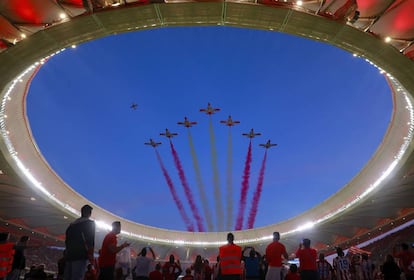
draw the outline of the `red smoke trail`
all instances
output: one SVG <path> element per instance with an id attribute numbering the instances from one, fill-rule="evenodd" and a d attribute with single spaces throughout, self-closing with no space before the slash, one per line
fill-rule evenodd
<path id="1" fill-rule="evenodd" d="M 241 230 L 243 225 L 243 218 L 246 204 L 247 194 L 249 186 L 250 168 L 251 163 L 252 159 L 252 144 L 250 140 L 248 151 L 245 163 L 245 169 L 244 167 L 242 186 L 240 200 L 239 210 L 236 222 L 235 230 Z"/>
<path id="2" fill-rule="evenodd" d="M 177 194 L 176 190 L 172 181 L 165 167 L 159 154 L 157 150 L 154 151 L 156 151 L 156 155 L 158 160 L 164 176 L 167 182 L 167 184 L 175 202 L 180 214 L 182 217 L 187 227 L 187 231 L 194 232 L 194 227 L 192 223 L 187 215 L 183 206 Z"/>
<path id="3" fill-rule="evenodd" d="M 252 200 L 252 206 L 249 214 L 247 226 L 247 230 L 253 228 L 256 216 L 259 203 L 262 191 L 262 187 L 263 185 L 265 168 L 267 156 L 267 151 L 266 149 L 260 170 L 258 180 L 257 186 Z"/>
<path id="4" fill-rule="evenodd" d="M 173 141 L 170 141 L 170 145 L 175 164 L 178 171 L 181 182 L 184 189 L 185 194 L 190 205 L 192 212 L 197 224 L 199 233 L 200 232 L 204 232 L 205 230 L 203 223 L 203 221 L 195 204 L 191 190 L 188 185 L 186 177 L 179 158 L 177 153 L 172 142 Z"/>

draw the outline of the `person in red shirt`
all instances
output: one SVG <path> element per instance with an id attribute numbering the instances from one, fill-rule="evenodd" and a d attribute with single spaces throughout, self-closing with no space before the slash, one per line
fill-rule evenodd
<path id="1" fill-rule="evenodd" d="M 187 268 L 186 270 L 186 274 L 185 275 L 182 279 L 183 280 L 194 280 L 195 278 L 191 273 L 192 269 L 191 271 L 191 268 Z"/>
<path id="2" fill-rule="evenodd" d="M 96 271 L 93 266 L 92 264 L 88 264 L 86 273 L 85 274 L 84 280 L 95 280 L 97 279 L 97 275 Z"/>
<path id="3" fill-rule="evenodd" d="M 309 246 L 311 245 L 311 239 L 303 239 L 303 241 L 299 246 L 298 250 L 297 250 L 295 255 L 299 258 L 300 266 L 300 272 L 301 280 L 318 280 L 317 263 L 316 265 L 317 259 L 317 251 Z"/>
<path id="4" fill-rule="evenodd" d="M 286 276 L 285 275 L 285 280 L 301 280 L 300 275 L 298 272 L 298 268 L 296 264 L 291 264 L 289 268 L 289 270 Z"/>
<path id="5" fill-rule="evenodd" d="M 191 266 L 191 270 L 194 270 L 194 279 L 197 280 L 204 280 L 204 270 L 205 266 L 203 261 L 201 255 L 197 255 L 195 260 L 193 264 Z"/>
<path id="6" fill-rule="evenodd" d="M 12 268 L 13 259 L 14 251 L 14 247 L 15 243 L 9 242 L 10 234 L 7 232 L 0 232 L 0 280 L 6 279 L 7 273 L 11 272 Z"/>
<path id="7" fill-rule="evenodd" d="M 124 248 L 129 246 L 129 243 L 125 242 L 121 245 L 117 247 L 117 236 L 121 231 L 121 224 L 118 220 L 112 223 L 112 230 L 105 237 L 103 241 L 100 255 L 99 260 L 100 273 L 99 274 L 99 280 L 114 280 L 114 275 L 116 259 L 116 254 Z"/>
<path id="8" fill-rule="evenodd" d="M 242 272 L 241 262 L 242 258 L 242 248 L 234 243 L 234 237 L 233 233 L 228 233 L 227 238 L 228 244 L 224 245 L 219 248 L 220 268 L 220 280 L 240 280 Z"/>
<path id="9" fill-rule="evenodd" d="M 209 262 L 206 258 L 203 263 L 204 263 L 204 280 L 212 280 L 212 276 L 213 272 L 212 266 L 211 268 Z"/>
<path id="10" fill-rule="evenodd" d="M 159 263 L 157 263 L 154 270 L 149 273 L 149 279 L 152 280 L 163 280 L 163 276 L 161 272 L 161 264 Z"/>
<path id="11" fill-rule="evenodd" d="M 268 269 L 266 275 L 266 280 L 281 280 L 282 262 L 283 258 L 288 260 L 288 255 L 285 246 L 280 241 L 280 236 L 279 232 L 273 232 L 273 242 L 269 244 L 266 248 L 265 254 L 268 265 Z"/>
<path id="12" fill-rule="evenodd" d="M 163 272 L 164 280 L 176 280 L 181 273 L 182 271 L 181 265 L 178 259 L 175 263 L 175 259 L 174 255 L 170 255 L 169 260 L 169 262 L 165 263 L 163 267 Z"/>

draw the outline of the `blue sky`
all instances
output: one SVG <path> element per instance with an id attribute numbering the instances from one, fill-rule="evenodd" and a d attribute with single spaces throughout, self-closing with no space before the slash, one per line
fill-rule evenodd
<path id="1" fill-rule="evenodd" d="M 260 227 L 293 217 L 323 201 L 352 179 L 374 153 L 383 137 L 391 117 L 392 101 L 390 90 L 383 76 L 374 68 L 363 60 L 332 46 L 282 33 L 222 27 L 196 27 L 166 28 L 114 35 L 80 45 L 54 57 L 42 67 L 33 81 L 28 95 L 27 110 L 35 140 L 47 161 L 62 178 L 77 191 L 102 207 L 126 218 L 140 223 L 169 229 L 188 230 L 172 197 L 153 148 L 142 144 L 152 138 L 163 143 L 157 149 L 188 216 L 194 220 L 175 165 L 168 140 L 158 135 L 167 128 L 179 134 L 173 141 L 197 209 L 205 221 L 187 130 L 176 124 L 186 116 L 192 121 L 199 122 L 190 131 L 215 230 L 217 222 L 214 180 L 218 175 L 223 209 L 229 195 L 233 205 L 232 220 L 236 220 L 249 140 L 241 135 L 253 128 L 263 135 L 252 140 L 252 158 L 245 216 L 249 211 L 265 150 L 257 145 L 270 140 L 279 145 L 268 150 L 262 191 L 254 226 Z M 229 115 L 242 123 L 231 129 L 233 193 L 227 194 L 229 129 L 218 122 Z M 209 102 L 222 110 L 211 117 L 216 147 L 212 153 L 211 145 L 212 135 L 208 116 L 198 111 Z M 213 172 L 212 159 L 216 156 L 218 173 Z M 137 110 L 130 110 L 131 102 L 138 105 Z"/>

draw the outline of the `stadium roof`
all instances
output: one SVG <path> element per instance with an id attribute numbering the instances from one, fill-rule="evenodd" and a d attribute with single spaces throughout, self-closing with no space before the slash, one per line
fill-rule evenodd
<path id="1" fill-rule="evenodd" d="M 70 46 L 112 34 L 168 26 L 213 25 L 235 26 L 262 29 L 293 34 L 335 45 L 369 61 L 384 73 L 393 92 L 394 108 L 392 121 L 382 142 L 373 157 L 356 177 L 334 195 L 321 204 L 294 218 L 274 225 L 235 233 L 236 239 L 247 245 L 264 246 L 270 239 L 272 231 L 276 229 L 281 232 L 285 244 L 291 249 L 296 247 L 298 239 L 304 236 L 309 237 L 316 248 L 328 250 L 334 246 L 346 247 L 360 243 L 395 227 L 413 220 L 414 210 L 412 203 L 414 196 L 413 180 L 414 164 L 413 144 L 414 116 L 412 95 L 414 91 L 414 65 L 412 59 L 414 55 L 414 0 L 396 1 L 375 0 L 287 1 L 166 1 L 166 3 L 141 1 L 60 0 L 10 0 L 0 2 L 0 81 L 1 101 L 0 114 L 1 148 L 0 163 L 0 217 L 4 222 L 25 227 L 61 240 L 68 223 L 79 214 L 78 209 L 89 201 L 75 192 L 58 177 L 43 158 L 32 137 L 25 110 L 25 98 L 32 77 L 49 56 L 57 53 Z M 195 233 L 166 230 L 140 225 L 116 216 L 95 205 L 94 214 L 102 234 L 112 220 L 119 219 L 123 222 L 124 236 L 137 244 L 158 244 L 161 255 L 168 254 L 178 247 L 190 248 L 194 252 L 202 248 L 215 248 L 225 240 L 225 233 Z M 102 235 L 98 233 L 98 242 Z"/>

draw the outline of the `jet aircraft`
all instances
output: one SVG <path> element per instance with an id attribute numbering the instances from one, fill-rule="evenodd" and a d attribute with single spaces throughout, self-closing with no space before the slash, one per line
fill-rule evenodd
<path id="1" fill-rule="evenodd" d="M 257 136 L 259 136 L 262 134 L 260 133 L 255 133 L 253 129 L 254 128 L 252 128 L 249 133 L 243 133 L 242 135 L 247 137 L 251 139 Z"/>
<path id="2" fill-rule="evenodd" d="M 265 148 L 266 149 L 268 149 L 274 146 L 277 146 L 277 144 L 270 143 L 272 142 L 269 140 L 264 144 L 259 144 L 259 146 L 261 146 Z"/>
<path id="3" fill-rule="evenodd" d="M 225 124 L 225 125 L 230 127 L 240 123 L 240 121 L 234 121 L 230 115 L 229 115 L 227 120 L 223 120 L 219 122 L 224 124 Z"/>
<path id="4" fill-rule="evenodd" d="M 136 103 L 132 103 L 130 106 L 130 107 L 132 110 L 136 110 L 138 106 Z"/>
<path id="5" fill-rule="evenodd" d="M 200 109 L 200 112 L 205 112 L 206 114 L 211 115 L 218 111 L 220 111 L 220 108 L 213 108 L 210 103 L 208 103 L 207 108 L 204 108 Z"/>
<path id="6" fill-rule="evenodd" d="M 164 136 L 171 139 L 172 137 L 173 139 L 173 137 L 178 135 L 178 133 L 173 133 L 168 130 L 168 128 L 166 128 L 164 133 L 160 133 L 161 136 Z"/>
<path id="7" fill-rule="evenodd" d="M 189 121 L 187 117 L 184 117 L 184 121 L 182 122 L 177 122 L 177 124 L 182 125 L 183 125 L 188 128 L 190 128 L 192 126 L 197 124 L 197 122 L 193 122 Z"/>
<path id="8" fill-rule="evenodd" d="M 155 148 L 159 145 L 163 144 L 160 142 L 156 142 L 151 138 L 150 137 L 149 142 L 146 142 L 143 144 L 148 145 L 149 145 Z"/>

